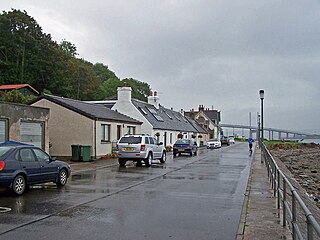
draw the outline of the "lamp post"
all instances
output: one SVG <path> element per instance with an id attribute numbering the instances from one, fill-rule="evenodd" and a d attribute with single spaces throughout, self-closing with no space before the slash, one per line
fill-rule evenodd
<path id="1" fill-rule="evenodd" d="M 261 145 L 264 139 L 264 117 L 263 106 L 264 94 L 264 90 L 261 90 L 259 91 L 261 103 L 261 133 L 260 137 Z"/>

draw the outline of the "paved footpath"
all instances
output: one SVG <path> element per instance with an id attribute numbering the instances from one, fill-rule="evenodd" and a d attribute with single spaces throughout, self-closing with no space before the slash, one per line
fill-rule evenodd
<path id="1" fill-rule="evenodd" d="M 254 155 L 253 157 L 251 171 L 247 188 L 246 197 L 243 209 L 242 218 L 239 228 L 238 234 L 236 240 L 244 240 L 261 239 L 265 240 L 282 239 L 292 239 L 291 234 L 287 227 L 282 227 L 279 212 L 276 207 L 276 199 L 273 195 L 273 191 L 269 182 L 265 164 L 261 162 L 261 153 L 260 149 L 255 149 Z"/>

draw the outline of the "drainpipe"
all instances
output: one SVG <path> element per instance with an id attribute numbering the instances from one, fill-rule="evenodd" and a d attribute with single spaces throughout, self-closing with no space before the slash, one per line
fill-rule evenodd
<path id="1" fill-rule="evenodd" d="M 96 140 L 96 135 L 97 135 L 96 131 L 97 127 L 96 129 L 96 124 L 97 120 L 95 118 L 94 125 L 94 153 L 95 159 L 97 159 L 97 155 Z"/>

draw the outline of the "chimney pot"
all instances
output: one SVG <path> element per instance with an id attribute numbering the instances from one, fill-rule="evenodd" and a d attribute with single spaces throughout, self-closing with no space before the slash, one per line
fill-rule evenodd
<path id="1" fill-rule="evenodd" d="M 154 91 L 154 96 L 157 96 L 157 91 Z"/>

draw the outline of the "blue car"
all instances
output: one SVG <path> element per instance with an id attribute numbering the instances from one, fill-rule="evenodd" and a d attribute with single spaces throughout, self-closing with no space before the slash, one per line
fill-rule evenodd
<path id="1" fill-rule="evenodd" d="M 197 155 L 197 143 L 192 140 L 188 139 L 179 139 L 174 143 L 173 148 L 173 157 L 176 157 L 177 154 L 180 155 L 183 153 L 185 153 L 191 156 L 193 155 Z"/>
<path id="2" fill-rule="evenodd" d="M 0 186 L 5 187 L 12 190 L 14 194 L 21 195 L 25 192 L 26 188 L 30 185 L 49 182 L 53 182 L 57 184 L 57 186 L 64 186 L 67 182 L 68 177 L 71 175 L 71 170 L 69 165 L 64 162 L 56 160 L 41 149 L 32 145 L 22 144 L 12 142 L 0 144 Z"/>

